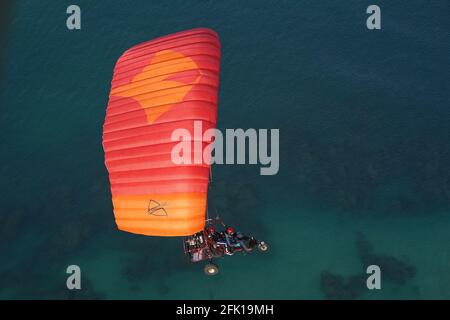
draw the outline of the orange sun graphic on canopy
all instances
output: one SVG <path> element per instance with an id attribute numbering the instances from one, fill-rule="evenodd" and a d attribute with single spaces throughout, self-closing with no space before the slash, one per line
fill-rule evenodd
<path id="1" fill-rule="evenodd" d="M 196 63 L 190 58 L 178 52 L 170 50 L 163 50 L 155 54 L 148 66 L 132 78 L 132 82 L 120 86 L 111 90 L 111 95 L 122 97 L 132 98 L 137 101 L 146 113 L 148 123 L 151 124 L 159 117 L 170 109 L 172 105 L 182 101 L 185 96 L 199 80 L 201 76 Z M 197 75 L 194 75 L 194 79 L 190 85 L 178 81 L 172 80 L 177 73 L 181 73 L 190 70 L 197 70 Z M 160 94 L 165 90 L 163 95 Z"/>

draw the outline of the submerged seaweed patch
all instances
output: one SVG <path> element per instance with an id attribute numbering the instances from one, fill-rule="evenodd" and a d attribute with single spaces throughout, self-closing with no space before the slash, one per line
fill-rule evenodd
<path id="1" fill-rule="evenodd" d="M 389 255 L 375 253 L 372 245 L 360 231 L 357 235 L 355 242 L 358 256 L 365 267 L 372 265 L 378 265 L 382 271 L 382 278 L 396 284 L 403 285 L 415 276 L 416 272 L 416 268 L 408 262 Z"/>
<path id="2" fill-rule="evenodd" d="M 346 278 L 343 276 L 327 271 L 323 271 L 320 276 L 320 287 L 326 299 L 331 299 L 335 300 L 342 299 L 357 299 L 367 290 L 366 283 L 367 276 L 366 269 L 369 265 L 376 265 L 380 267 L 382 281 L 387 281 L 400 286 L 404 285 L 416 275 L 416 267 L 405 261 L 389 255 L 375 253 L 372 245 L 360 231 L 356 235 L 355 243 L 357 254 L 363 267 L 361 273 L 352 275 Z"/>
<path id="3" fill-rule="evenodd" d="M 320 278 L 320 285 L 321 289 L 324 294 L 326 299 L 339 300 L 357 299 L 361 295 L 365 288 L 365 278 L 364 274 L 354 275 L 347 278 L 337 275 L 327 271 L 322 271 Z"/>
<path id="4" fill-rule="evenodd" d="M 280 176 L 297 184 L 304 195 L 314 202 L 321 205 L 325 204 L 333 210 L 337 208 L 346 213 L 368 213 L 376 215 L 392 214 L 396 215 L 429 214 L 450 208 L 450 172 L 447 167 L 450 162 L 450 150 L 447 145 L 449 135 L 444 128 L 449 125 L 442 123 L 433 133 L 425 129 L 408 128 L 402 119 L 402 114 L 396 114 L 389 119 L 403 125 L 386 128 L 386 123 L 376 121 L 383 115 L 379 108 L 359 105 L 348 105 L 338 112 L 350 115 L 348 120 L 341 119 L 341 115 L 334 114 L 334 110 L 328 115 L 324 113 L 310 115 L 311 121 L 331 121 L 333 116 L 341 122 L 333 123 L 336 127 L 319 137 L 304 129 L 290 133 L 296 137 L 295 148 L 285 145 L 282 154 L 287 152 L 290 156 L 280 167 L 289 167 L 289 175 Z"/>
<path id="5" fill-rule="evenodd" d="M 261 194 L 257 189 L 257 187 L 253 184 L 238 180 L 232 183 L 222 180 L 212 184 L 209 194 L 208 206 L 211 211 L 208 216 L 212 217 L 219 216 L 223 219 L 225 223 L 235 226 L 244 232 L 252 233 L 255 236 L 267 234 L 267 228 L 258 217 L 259 210 L 263 210 L 266 203 Z"/>

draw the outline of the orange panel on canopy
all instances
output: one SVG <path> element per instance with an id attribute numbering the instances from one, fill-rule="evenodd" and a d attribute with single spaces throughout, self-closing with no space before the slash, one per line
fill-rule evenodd
<path id="1" fill-rule="evenodd" d="M 209 29 L 193 29 L 155 39 L 135 46 L 126 51 L 118 60 L 115 67 L 103 130 L 103 146 L 105 153 L 105 162 L 109 175 L 115 219 L 119 229 L 134 233 L 157 236 L 183 236 L 193 234 L 203 229 L 205 224 L 206 203 L 209 178 L 209 163 L 176 165 L 171 158 L 171 150 L 179 142 L 171 140 L 172 132 L 182 127 L 192 133 L 191 139 L 198 141 L 204 138 L 193 135 L 194 121 L 201 121 L 203 131 L 216 126 L 220 60 L 220 44 L 217 34 Z M 202 151 L 211 142 L 203 140 Z"/>

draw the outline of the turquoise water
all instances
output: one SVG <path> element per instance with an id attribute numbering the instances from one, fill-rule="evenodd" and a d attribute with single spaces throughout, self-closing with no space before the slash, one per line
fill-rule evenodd
<path id="1" fill-rule="evenodd" d="M 2 181 L 0 227 L 0 299 L 34 298 L 215 299 L 227 298 L 298 299 L 348 298 L 363 299 L 450 299 L 450 154 L 449 25 L 447 1 L 410 1 L 406 4 L 377 1 L 382 11 L 382 30 L 371 32 L 365 28 L 365 9 L 370 3 L 363 1 L 163 1 L 154 4 L 147 1 L 76 1 L 82 11 L 82 30 L 66 30 L 66 4 L 53 1 L 20 1 L 13 6 L 8 32 L 0 91 L 2 140 L 0 147 Z M 219 128 L 280 128 L 280 170 L 278 176 L 260 176 L 257 166 L 214 166 L 209 208 L 231 224 L 270 242 L 270 254 L 220 259 L 221 274 L 214 278 L 204 278 L 200 265 L 189 265 L 182 256 L 181 239 L 144 237 L 120 232 L 115 228 L 101 142 L 102 127 L 114 62 L 124 50 L 139 42 L 192 27 L 210 27 L 218 32 L 222 43 Z M 350 279 L 364 274 L 364 260 L 382 265 L 382 290 L 369 291 Z M 67 265 L 74 264 L 81 266 L 83 291 L 69 293 L 65 287 Z"/>

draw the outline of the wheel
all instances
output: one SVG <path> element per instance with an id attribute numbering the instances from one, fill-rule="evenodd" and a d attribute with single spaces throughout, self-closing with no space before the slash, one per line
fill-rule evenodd
<path id="1" fill-rule="evenodd" d="M 209 263 L 205 265 L 204 269 L 204 273 L 209 276 L 213 276 L 218 274 L 219 273 L 219 269 L 218 266 L 212 263 Z"/>
<path id="2" fill-rule="evenodd" d="M 261 241 L 258 245 L 258 250 L 261 252 L 267 252 L 269 250 L 269 246 L 263 241 Z"/>

